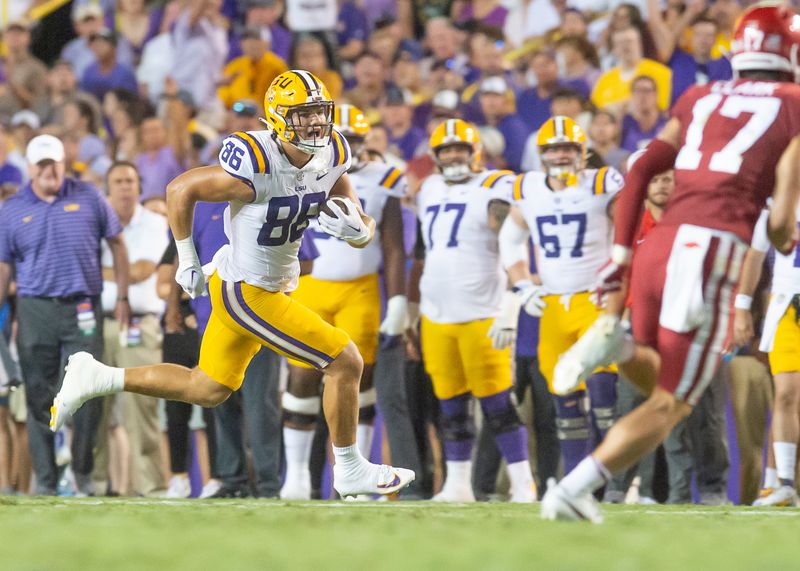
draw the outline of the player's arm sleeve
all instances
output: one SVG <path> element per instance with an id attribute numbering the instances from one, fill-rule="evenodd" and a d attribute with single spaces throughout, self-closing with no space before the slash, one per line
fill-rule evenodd
<path id="1" fill-rule="evenodd" d="M 653 177 L 673 167 L 678 150 L 671 144 L 659 139 L 655 139 L 649 143 L 644 152 L 633 165 L 626 178 L 616 201 L 614 216 L 615 234 L 614 244 L 630 249 L 633 244 L 643 204 L 646 197 L 648 184 Z"/>
<path id="2" fill-rule="evenodd" d="M 518 210 L 512 210 L 513 215 L 507 216 L 500 230 L 498 239 L 501 261 L 504 268 L 509 268 L 521 261 L 528 262 L 528 241 L 530 234 L 529 227 L 521 225 L 518 221 Z"/>
<path id="3" fill-rule="evenodd" d="M 266 197 L 266 187 L 259 191 L 254 183 L 255 174 L 262 172 L 267 172 L 266 159 L 265 154 L 256 141 L 251 136 L 244 134 L 234 134 L 224 138 L 219 155 L 219 164 L 226 173 L 249 186 L 254 192 L 254 202 L 262 202 Z"/>

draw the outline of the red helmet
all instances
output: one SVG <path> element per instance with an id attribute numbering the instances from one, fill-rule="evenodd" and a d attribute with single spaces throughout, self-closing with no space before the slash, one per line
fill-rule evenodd
<path id="1" fill-rule="evenodd" d="M 752 6 L 740 18 L 736 27 L 731 45 L 731 65 L 735 72 L 750 70 L 772 70 L 790 73 L 797 80 L 800 76 L 800 59 L 797 54 L 800 49 L 800 16 L 787 6 L 763 3 Z"/>

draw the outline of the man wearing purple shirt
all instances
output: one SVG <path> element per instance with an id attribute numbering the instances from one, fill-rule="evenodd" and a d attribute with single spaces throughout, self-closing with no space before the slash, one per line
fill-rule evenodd
<path id="1" fill-rule="evenodd" d="M 18 342 L 21 369 L 25 380 L 30 452 L 37 483 L 36 494 L 55 495 L 57 485 L 57 471 L 54 448 L 54 435 L 49 429 L 50 405 L 60 386 L 60 374 L 64 367 L 63 358 L 77 351 L 89 351 L 98 359 L 103 353 L 103 312 L 99 300 L 103 281 L 99 255 L 102 238 L 106 240 L 112 252 L 114 273 L 118 288 L 115 318 L 121 323 L 127 323 L 130 315 L 128 300 L 128 259 L 120 223 L 113 209 L 96 188 L 65 176 L 64 148 L 61 142 L 50 134 L 32 138 L 26 151 L 31 182 L 5 202 L 0 212 L 0 307 L 5 302 L 13 268 L 16 275 L 19 325 Z M 93 450 L 103 402 L 98 399 L 76 413 L 73 419 L 72 465 L 79 494 L 91 494 L 91 474 L 93 467 Z"/>
<path id="2" fill-rule="evenodd" d="M 631 82 L 631 94 L 629 104 L 629 112 L 624 116 L 622 121 L 621 148 L 632 153 L 646 146 L 658 133 L 667 121 L 667 117 L 662 113 L 658 106 L 658 98 L 656 82 L 650 76 L 638 76 Z"/>
<path id="3" fill-rule="evenodd" d="M 478 98 L 482 114 L 485 119 L 485 124 L 496 128 L 504 136 L 505 146 L 502 156 L 506 164 L 501 166 L 516 171 L 520 171 L 523 152 L 527 138 L 531 133 L 530 129 L 517 114 L 512 112 L 514 96 L 513 92 L 504 78 L 500 76 L 484 79 L 480 85 Z"/>
<path id="4" fill-rule="evenodd" d="M 425 131 L 413 125 L 413 107 L 410 94 L 402 89 L 392 86 L 387 91 L 381 107 L 381 114 L 389 134 L 389 144 L 397 149 L 399 156 L 407 161 L 413 157 L 421 142 L 427 138 Z"/>
<path id="5" fill-rule="evenodd" d="M 713 59 L 711 53 L 716 41 L 719 29 L 716 20 L 706 17 L 699 17 L 692 26 L 691 45 L 691 52 L 686 52 L 679 48 L 675 48 L 667 64 L 672 69 L 672 91 L 671 100 L 673 104 L 693 84 L 703 85 L 711 81 L 720 80 L 728 80 L 732 78 L 732 69 L 729 61 L 724 57 Z"/>
<path id="6" fill-rule="evenodd" d="M 138 89 L 138 84 L 134 73 L 132 69 L 118 61 L 117 54 L 117 36 L 112 30 L 104 29 L 90 36 L 89 45 L 96 57 L 96 61 L 87 67 L 80 81 L 80 88 L 85 91 L 95 96 L 98 100 L 102 100 L 105 94 L 113 89 L 121 88 L 135 93 Z"/>
<path id="7" fill-rule="evenodd" d="M 135 162 L 141 176 L 142 193 L 141 198 L 143 202 L 154 197 L 165 197 L 166 187 L 169 182 L 185 170 L 174 150 L 168 143 L 167 132 L 162 121 L 159 117 L 153 116 L 143 120 L 140 129 L 141 141 L 143 152 L 137 156 Z"/>

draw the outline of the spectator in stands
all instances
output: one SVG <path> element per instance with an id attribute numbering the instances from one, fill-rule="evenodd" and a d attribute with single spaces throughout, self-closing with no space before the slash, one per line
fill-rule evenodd
<path id="1" fill-rule="evenodd" d="M 179 15 L 181 6 L 176 2 L 172 2 L 165 9 L 162 15 L 160 33 L 145 44 L 136 73 L 140 93 L 154 104 L 158 102 L 162 94 L 164 84 L 172 69 L 174 62 L 174 51 L 173 40 L 171 31 L 172 25 Z"/>
<path id="2" fill-rule="evenodd" d="M 228 108 L 236 101 L 242 99 L 261 99 L 274 78 L 288 69 L 286 62 L 270 51 L 270 44 L 268 40 L 263 39 L 262 32 L 255 28 L 246 28 L 241 35 L 241 47 L 243 55 L 230 61 L 223 70 L 222 84 L 219 88 L 218 95 L 223 104 Z"/>
<path id="3" fill-rule="evenodd" d="M 343 94 L 343 100 L 356 106 L 364 111 L 369 122 L 373 123 L 378 120 L 377 108 L 384 96 L 387 85 L 384 71 L 379 57 L 369 52 L 364 52 L 356 61 L 354 69 L 355 85 Z"/>
<path id="4" fill-rule="evenodd" d="M 76 77 L 82 78 L 87 68 L 97 59 L 90 46 L 90 38 L 104 28 L 103 9 L 97 4 L 93 2 L 77 5 L 73 13 L 73 23 L 77 37 L 66 44 L 61 53 L 61 58 L 71 63 Z M 134 57 L 132 47 L 125 41 L 121 41 L 117 47 L 117 55 L 119 63 L 129 66 L 134 66 Z"/>
<path id="5" fill-rule="evenodd" d="M 559 87 L 558 68 L 554 53 L 547 51 L 538 51 L 533 54 L 530 60 L 530 69 L 536 80 L 536 85 L 522 91 L 517 98 L 517 113 L 528 128 L 535 131 L 550 117 L 550 105 L 553 92 Z"/>
<path id="6" fill-rule="evenodd" d="M 3 41 L 5 48 L 5 55 L 3 59 L 4 80 L 0 85 L 0 116 L 9 117 L 21 109 L 28 109 L 45 94 L 46 87 L 43 79 L 48 71 L 44 64 L 30 53 L 30 31 L 27 22 L 23 21 L 10 22 L 3 34 Z"/>
<path id="7" fill-rule="evenodd" d="M 325 43 L 316 36 L 311 34 L 300 34 L 295 38 L 290 59 L 292 69 L 304 69 L 314 74 L 324 83 L 334 100 L 338 99 L 342 93 L 343 87 L 343 82 L 339 74 L 332 69 L 332 63 L 329 58 Z"/>
<path id="8" fill-rule="evenodd" d="M 199 0 L 184 8 L 178 17 L 172 30 L 174 50 L 173 68 L 170 74 L 178 83 L 180 89 L 188 91 L 191 95 L 198 108 L 211 110 L 218 106 L 216 90 L 228 51 L 227 30 L 228 22 L 220 13 L 221 0 Z"/>
<path id="9" fill-rule="evenodd" d="M 77 160 L 88 165 L 96 158 L 106 153 L 106 148 L 104 143 L 97 134 L 99 127 L 98 115 L 93 107 L 85 100 L 77 99 L 70 102 L 64 106 L 63 132 L 77 139 L 78 143 L 78 151 Z"/>
<path id="10" fill-rule="evenodd" d="M 425 29 L 425 36 L 424 40 L 426 48 L 430 51 L 430 55 L 420 63 L 425 78 L 437 63 L 443 64 L 463 75 L 468 71 L 467 56 L 460 52 L 457 34 L 451 21 L 443 16 L 428 20 Z"/>
<path id="11" fill-rule="evenodd" d="M 87 99 L 91 99 L 88 95 L 77 90 L 77 79 L 70 63 L 63 59 L 55 62 L 47 75 L 47 90 L 36 103 L 33 108 L 42 121 L 43 125 L 60 124 L 63 120 L 63 111 L 67 103 L 80 96 Z"/>
<path id="12" fill-rule="evenodd" d="M 499 0 L 458 0 L 452 4 L 451 15 L 456 23 L 477 22 L 486 26 L 502 30 L 505 24 L 509 11 Z"/>
<path id="13" fill-rule="evenodd" d="M 335 33 L 337 18 L 337 0 L 316 0 L 312 2 L 299 2 L 293 0 L 286 2 L 286 12 L 284 20 L 288 29 L 294 33 L 311 32 L 320 32 L 327 36 L 331 41 L 335 41 Z"/>
<path id="14" fill-rule="evenodd" d="M 27 110 L 22 110 L 13 115 L 10 122 L 10 133 L 13 143 L 13 149 L 8 154 L 7 160 L 22 171 L 23 176 L 23 180 L 26 184 L 29 179 L 27 160 L 24 154 L 28 144 L 39 132 L 41 125 L 39 118 L 33 111 Z"/>
<path id="15" fill-rule="evenodd" d="M 556 59 L 559 65 L 560 71 L 559 75 L 561 79 L 580 91 L 585 99 L 589 98 L 592 88 L 597 81 L 601 74 L 599 68 L 600 64 L 596 50 L 590 41 L 584 37 L 564 37 L 557 41 L 555 45 Z"/>
<path id="16" fill-rule="evenodd" d="M 592 141 L 592 148 L 599 156 L 605 165 L 613 167 L 621 171 L 625 171 L 624 166 L 629 153 L 619 147 L 620 133 L 620 129 L 619 122 L 614 114 L 603 110 L 598 110 L 593 117 L 588 132 L 589 139 Z"/>
<path id="17" fill-rule="evenodd" d="M 106 18 L 106 25 L 117 33 L 120 38 L 124 38 L 132 48 L 137 61 L 141 56 L 145 44 L 159 33 L 164 10 L 160 8 L 148 8 L 144 0 L 117 0 L 116 10 Z"/>
<path id="18" fill-rule="evenodd" d="M 250 28 L 256 28 L 262 30 L 262 37 L 268 32 L 273 53 L 285 61 L 289 60 L 292 44 L 292 34 L 281 23 L 281 19 L 284 9 L 284 0 L 249 0 L 248 7 L 245 17 L 245 27 Z"/>
<path id="19" fill-rule="evenodd" d="M 23 176 L 21 170 L 15 165 L 8 161 L 9 142 L 9 135 L 4 127 L 0 124 L 0 203 L 9 196 L 14 194 L 23 185 Z"/>
<path id="20" fill-rule="evenodd" d="M 169 134 L 161 118 L 154 115 L 143 120 L 140 129 L 142 153 L 137 156 L 136 161 L 137 168 L 141 176 L 142 200 L 155 196 L 164 196 L 166 191 L 166 184 L 185 170 L 174 146 L 170 144 Z"/>
<path id="21" fill-rule="evenodd" d="M 513 13 L 511 17 L 507 18 L 504 31 L 515 45 L 520 45 L 530 38 L 540 37 L 559 27 L 562 20 L 562 14 L 566 7 L 566 3 L 558 0 L 529 0 L 520 4 L 519 12 Z"/>
<path id="22" fill-rule="evenodd" d="M 638 76 L 631 83 L 631 96 L 629 106 L 629 112 L 623 116 L 621 130 L 621 148 L 631 153 L 646 146 L 658 133 L 666 123 L 667 117 L 659 108 L 657 98 L 657 87 L 655 81 L 650 76 Z"/>
<path id="23" fill-rule="evenodd" d="M 133 92 L 137 91 L 138 85 L 132 69 L 126 65 L 119 62 L 117 56 L 117 50 L 118 38 L 114 32 L 105 28 L 90 36 L 89 45 L 96 57 L 96 61 L 88 66 L 83 74 L 80 83 L 81 89 L 101 100 L 107 92 L 113 89 L 125 89 Z"/>
<path id="24" fill-rule="evenodd" d="M 370 27 L 364 12 L 355 0 L 344 0 L 340 2 L 337 26 L 338 57 L 346 61 L 352 61 L 364 51 L 370 32 Z"/>
<path id="25" fill-rule="evenodd" d="M 129 322 L 119 322 L 114 314 L 117 288 L 110 249 L 104 244 L 102 252 L 103 278 L 102 306 L 105 315 L 103 327 L 105 346 L 103 363 L 113 366 L 140 366 L 161 363 L 161 329 L 160 320 L 165 308 L 164 301 L 158 297 L 156 289 L 156 266 L 168 244 L 168 226 L 165 218 L 140 206 L 141 186 L 137 169 L 132 163 L 118 162 L 111 166 L 107 174 L 107 189 L 109 202 L 117 214 L 123 227 L 123 238 L 128 250 L 130 269 L 128 294 L 131 312 Z M 129 436 L 132 493 L 145 496 L 154 495 L 165 488 L 161 464 L 161 434 L 158 418 L 158 399 L 131 393 L 109 397 L 120 402 L 121 422 Z M 125 494 L 127 490 L 117 488 L 118 492 Z"/>
<path id="26" fill-rule="evenodd" d="M 481 112 L 487 125 L 497 128 L 503 136 L 505 143 L 503 154 L 505 165 L 493 165 L 497 168 L 508 168 L 515 171 L 520 171 L 521 165 L 523 148 L 531 130 L 514 111 L 514 94 L 508 83 L 500 76 L 484 79 L 481 83 L 478 96 Z"/>
<path id="27" fill-rule="evenodd" d="M 732 69 L 729 61 L 726 57 L 713 58 L 712 53 L 718 30 L 716 21 L 709 18 L 698 18 L 692 26 L 691 31 L 690 53 L 676 47 L 667 61 L 672 71 L 672 95 L 671 100 L 673 104 L 692 84 L 702 85 L 715 80 L 728 80 L 732 78 Z"/>
<path id="28" fill-rule="evenodd" d="M 657 86 L 657 98 L 659 109 L 666 110 L 669 106 L 671 91 L 671 70 L 658 62 L 643 57 L 641 33 L 636 27 L 628 27 L 613 32 L 611 39 L 612 50 L 617 62 L 616 66 L 601 75 L 594 87 L 591 98 L 593 103 L 599 108 L 609 108 L 615 112 L 621 113 L 630 97 L 631 81 L 638 76 L 650 76 Z"/>
<path id="29" fill-rule="evenodd" d="M 612 36 L 618 31 L 632 27 L 639 31 L 644 57 L 655 60 L 659 57 L 655 42 L 646 21 L 643 17 L 641 9 L 632 2 L 617 4 L 608 19 L 608 25 L 601 31 L 598 43 L 600 48 L 604 70 L 619 64 L 619 56 L 614 52 Z"/>
<path id="30" fill-rule="evenodd" d="M 713 0 L 710 4 L 708 11 L 708 15 L 717 22 L 718 30 L 716 41 L 712 50 L 712 56 L 716 58 L 720 57 L 725 54 L 730 53 L 730 44 L 736 22 L 743 10 L 744 3 L 740 3 L 738 0 Z"/>
<path id="31" fill-rule="evenodd" d="M 413 125 L 412 120 L 413 116 L 412 97 L 408 92 L 396 87 L 391 87 L 387 92 L 381 106 L 381 114 L 389 134 L 389 144 L 394 150 L 396 154 L 406 161 L 412 158 L 419 145 L 426 138 L 425 131 Z"/>
<path id="32" fill-rule="evenodd" d="M 588 127 L 592 117 L 584 108 L 584 101 L 579 92 L 567 87 L 560 87 L 553 92 L 550 105 L 548 118 L 557 115 L 568 117 L 573 119 L 580 125 L 584 132 L 588 132 Z M 538 129 L 528 137 L 524 147 L 521 163 L 522 171 L 540 170 L 541 166 L 537 141 Z"/>
<path id="33" fill-rule="evenodd" d="M 140 123 L 145 111 L 142 101 L 133 93 L 126 90 L 119 89 L 110 91 L 106 94 L 103 100 L 103 111 L 106 128 L 110 135 L 111 149 L 110 156 L 117 160 L 132 160 L 138 152 L 139 144 L 137 128 Z"/>

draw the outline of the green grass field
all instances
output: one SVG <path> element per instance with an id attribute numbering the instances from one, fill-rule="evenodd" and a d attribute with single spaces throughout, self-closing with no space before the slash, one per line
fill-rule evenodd
<path id="1" fill-rule="evenodd" d="M 800 569 L 800 509 L 769 511 L 763 509 L 642 506 L 613 506 L 606 509 L 606 523 L 600 525 L 543 522 L 539 518 L 539 508 L 505 504 L 482 504 L 446 507 L 424 503 L 292 503 L 256 500 L 202 501 L 0 498 L 0 570 L 124 570 L 301 569 L 305 570 L 460 569 L 500 570 L 517 569 L 711 570 Z"/>

